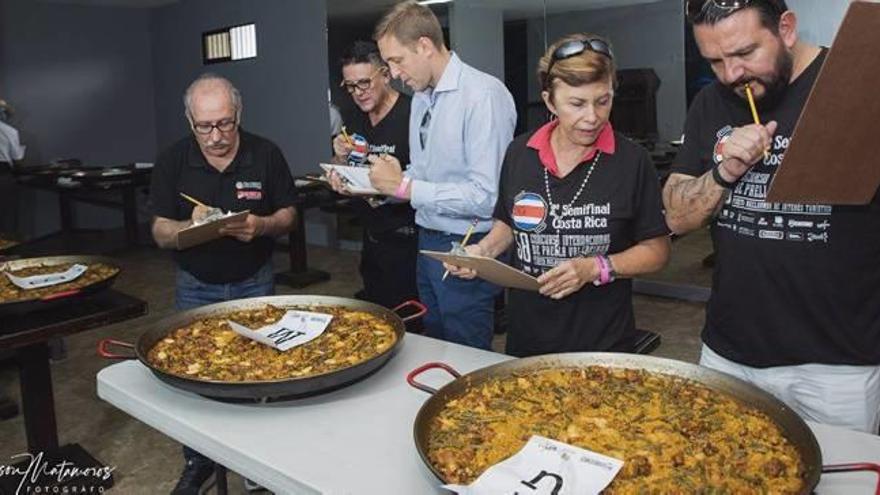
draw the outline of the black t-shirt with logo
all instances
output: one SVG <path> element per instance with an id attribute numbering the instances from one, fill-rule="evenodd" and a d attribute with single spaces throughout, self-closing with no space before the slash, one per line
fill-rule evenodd
<path id="1" fill-rule="evenodd" d="M 280 149 L 270 141 L 242 130 L 238 152 L 232 163 L 222 172 L 208 165 L 194 137 L 184 138 L 170 147 L 158 157 L 152 176 L 150 201 L 154 215 L 178 221 L 191 218 L 193 206 L 179 194 L 184 193 L 206 204 L 228 211 L 250 210 L 253 215 L 268 216 L 280 209 L 294 205 L 296 197 L 294 185 L 287 163 Z M 270 259 L 274 246 L 274 239 L 262 236 L 247 243 L 231 237 L 225 237 L 181 251 L 175 251 L 174 256 L 179 266 L 203 282 L 215 284 L 239 282 L 252 276 Z"/>
<path id="2" fill-rule="evenodd" d="M 548 173 L 551 202 L 546 192 L 544 168 L 539 159 L 537 150 L 527 147 L 528 135 L 518 136 L 508 148 L 502 168 L 499 191 L 494 217 L 512 228 L 515 241 L 512 266 L 537 277 L 565 260 L 599 254 L 614 254 L 625 250 L 639 242 L 668 234 L 661 207 L 661 195 L 655 170 L 647 151 L 615 132 L 616 148 L 615 154 L 601 154 L 587 183 L 576 201 L 571 202 L 583 183 L 593 159 L 583 162 L 563 179 Z M 509 327 L 506 353 L 522 356 L 550 353 L 606 350 L 634 330 L 631 280 L 619 279 L 600 288 L 588 283 L 579 291 L 558 301 L 536 293 L 511 288 L 507 308 Z"/>
<path id="3" fill-rule="evenodd" d="M 395 104 L 386 116 L 374 127 L 371 122 L 367 113 L 363 112 L 355 105 L 344 113 L 343 118 L 348 132 L 360 134 L 367 140 L 370 154 L 379 154 L 386 153 L 397 158 L 404 168 L 409 164 L 409 125 L 411 98 L 401 92 Z M 374 208 L 363 199 L 356 198 L 351 202 L 352 206 L 369 232 L 379 234 L 408 226 L 415 227 L 415 212 L 408 203 L 398 203 L 390 202 Z"/>
<path id="4" fill-rule="evenodd" d="M 826 55 L 825 49 L 791 85 L 774 109 L 760 109 L 762 122 L 779 122 L 769 157 L 758 162 L 736 185 L 711 225 L 716 262 L 703 339 L 714 351 L 731 360 L 754 367 L 764 367 L 810 363 L 869 365 L 880 364 L 880 196 L 865 206 L 841 206 L 768 203 L 765 199 L 769 185 L 788 147 L 795 125 Z M 720 162 L 720 148 L 734 128 L 753 122 L 747 103 L 717 82 L 699 92 L 688 113 L 684 142 L 672 171 L 698 177 Z"/>

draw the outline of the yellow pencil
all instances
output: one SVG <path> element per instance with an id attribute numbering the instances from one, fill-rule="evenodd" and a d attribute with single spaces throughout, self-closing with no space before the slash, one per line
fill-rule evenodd
<path id="1" fill-rule="evenodd" d="M 464 235 L 459 247 L 463 250 L 467 243 L 475 228 L 479 221 L 479 218 L 475 218 Z M 442 278 L 442 281 L 446 281 L 445 280 L 449 274 L 449 270 L 446 270 Z"/>
<path id="2" fill-rule="evenodd" d="M 749 84 L 745 84 L 745 89 L 752 116 L 755 124 L 762 125 L 757 111 L 752 91 Z M 764 153 L 765 160 L 769 158 L 769 152 L 765 148 Z"/>
<path id="3" fill-rule="evenodd" d="M 341 126 L 341 132 L 344 138 L 349 145 L 354 145 L 354 144 L 351 138 L 348 134 L 345 126 Z"/>
<path id="4" fill-rule="evenodd" d="M 194 204 L 194 205 L 201 206 L 206 208 L 210 208 L 210 207 L 201 202 L 194 198 L 182 192 L 178 193 L 185 199 Z"/>

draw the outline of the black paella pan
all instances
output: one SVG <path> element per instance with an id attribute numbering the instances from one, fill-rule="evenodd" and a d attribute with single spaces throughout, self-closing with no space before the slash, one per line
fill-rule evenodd
<path id="1" fill-rule="evenodd" d="M 224 400 L 261 400 L 302 397 L 335 390 L 365 378 L 383 366 L 395 354 L 402 343 L 405 333 L 405 322 L 425 315 L 426 307 L 415 301 L 405 302 L 392 310 L 369 302 L 332 296 L 287 295 L 250 298 L 218 303 L 184 311 L 163 319 L 141 335 L 135 345 L 108 339 L 98 343 L 98 353 L 103 357 L 113 359 L 137 359 L 146 366 L 162 381 L 176 387 L 208 397 Z M 396 336 L 395 344 L 383 352 L 363 362 L 323 374 L 275 380 L 253 381 L 216 381 L 180 376 L 163 371 L 148 361 L 148 353 L 154 345 L 173 331 L 196 321 L 221 314 L 242 310 L 262 308 L 267 305 L 283 308 L 293 308 L 302 309 L 314 306 L 336 307 L 370 312 L 391 324 Z M 107 349 L 111 345 L 133 348 L 135 356 L 125 356 L 113 353 Z M 408 306 L 417 308 L 417 313 L 401 318 L 396 312 Z"/>
<path id="2" fill-rule="evenodd" d="M 105 257 L 82 255 L 69 255 L 65 256 L 54 256 L 18 259 L 10 260 L 0 263 L 0 272 L 7 271 L 13 271 L 38 266 L 47 266 L 80 263 L 88 266 L 95 263 L 100 263 L 117 269 L 116 273 L 108 278 L 76 289 L 64 290 L 41 297 L 4 302 L 0 302 L 0 316 L 18 315 L 55 308 L 62 305 L 74 302 L 80 297 L 96 293 L 111 287 L 121 270 L 114 260 Z"/>
<path id="3" fill-rule="evenodd" d="M 873 471 L 880 474 L 880 466 L 869 463 L 822 465 L 820 448 L 814 434 L 803 420 L 791 409 L 775 397 L 753 385 L 729 375 L 704 367 L 680 361 L 635 354 L 609 353 L 567 353 L 510 360 L 476 370 L 463 376 L 445 363 L 429 363 L 414 370 L 406 377 L 410 385 L 433 395 L 421 407 L 415 419 L 413 430 L 416 447 L 421 459 L 436 477 L 444 483 L 448 482 L 428 459 L 429 426 L 449 401 L 454 400 L 471 387 L 479 385 L 487 381 L 544 369 L 567 369 L 594 366 L 635 369 L 683 378 L 697 382 L 713 390 L 725 393 L 737 400 L 764 413 L 779 426 L 783 434 L 794 446 L 800 455 L 804 467 L 802 495 L 811 494 L 819 482 L 821 473 L 836 473 L 854 471 Z M 434 368 L 444 369 L 456 378 L 438 390 L 417 382 L 416 377 L 423 372 Z M 879 481 L 875 494 L 880 495 Z"/>

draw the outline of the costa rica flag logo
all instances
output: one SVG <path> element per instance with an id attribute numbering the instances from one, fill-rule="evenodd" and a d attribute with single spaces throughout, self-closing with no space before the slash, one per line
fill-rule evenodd
<path id="1" fill-rule="evenodd" d="M 515 197 L 512 212 L 512 217 L 515 227 L 520 230 L 527 231 L 536 231 L 539 227 L 543 225 L 547 215 L 547 204 L 541 196 L 535 193 L 526 192 L 522 192 Z"/>
<path id="2" fill-rule="evenodd" d="M 727 125 L 721 129 L 716 134 L 716 142 L 713 148 L 713 153 L 712 158 L 716 165 L 721 163 L 724 159 L 723 154 L 723 148 L 724 144 L 730 137 L 733 131 L 731 126 Z"/>

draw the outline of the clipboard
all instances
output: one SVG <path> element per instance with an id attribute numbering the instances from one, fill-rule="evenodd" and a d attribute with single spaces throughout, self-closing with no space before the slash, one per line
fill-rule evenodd
<path id="1" fill-rule="evenodd" d="M 382 195 L 382 193 L 375 189 L 371 184 L 369 177 L 369 167 L 358 167 L 334 164 L 320 163 L 320 167 L 327 172 L 334 171 L 348 181 L 348 188 L 351 193 L 358 195 Z"/>
<path id="2" fill-rule="evenodd" d="M 540 286 L 536 278 L 495 259 L 483 256 L 459 255 L 447 252 L 440 252 L 421 249 L 420 253 L 437 260 L 458 266 L 476 270 L 478 277 L 502 287 L 519 289 L 537 292 Z"/>
<path id="3" fill-rule="evenodd" d="M 880 111 L 880 99 L 876 98 L 876 82 L 880 77 L 880 64 L 877 57 L 877 48 L 880 44 L 880 4 L 857 1 L 850 5 L 793 132 L 790 145 L 771 183 L 767 196 L 767 202 L 812 204 L 863 205 L 872 200 L 880 183 L 880 170 L 876 155 L 876 121 Z"/>
<path id="4" fill-rule="evenodd" d="M 177 235 L 176 242 L 178 250 L 182 250 L 214 240 L 222 237 L 219 230 L 230 223 L 242 221 L 248 216 L 250 210 L 245 210 L 220 219 L 199 225 L 196 225 L 180 230 Z"/>

